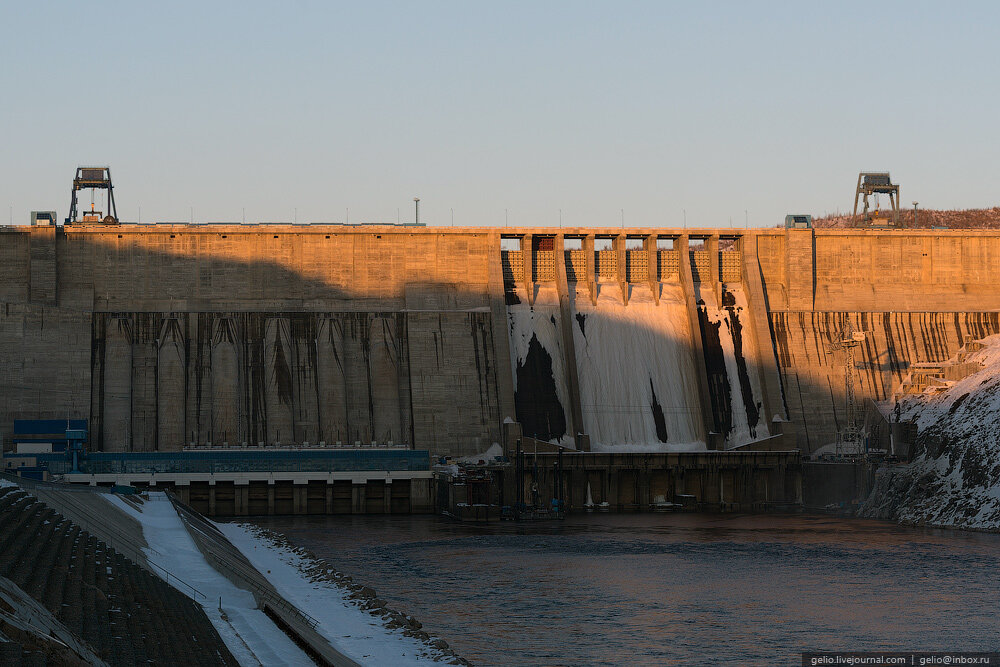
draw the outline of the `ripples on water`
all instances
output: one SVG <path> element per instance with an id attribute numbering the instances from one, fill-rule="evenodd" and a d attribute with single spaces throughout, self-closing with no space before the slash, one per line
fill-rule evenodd
<path id="1" fill-rule="evenodd" d="M 744 664 L 798 664 L 801 650 L 995 650 L 1000 649 L 1000 622 L 996 614 L 1000 600 L 1000 535 L 906 528 L 879 522 L 822 517 L 640 514 L 636 515 L 575 515 L 561 522 L 470 526 L 435 517 L 279 517 L 257 520 L 258 524 L 281 532 L 363 583 L 372 585 L 390 606 L 417 616 L 428 630 L 445 638 L 459 654 L 481 665 L 710 665 L 745 660 Z"/>

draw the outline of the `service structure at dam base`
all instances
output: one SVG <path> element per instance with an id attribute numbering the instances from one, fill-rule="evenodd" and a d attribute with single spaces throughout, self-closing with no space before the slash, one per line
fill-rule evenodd
<path id="1" fill-rule="evenodd" d="M 66 471 L 50 477 L 68 484 L 172 492 L 186 504 L 204 515 L 223 517 L 281 515 L 390 514 L 453 513 L 453 504 L 492 506 L 497 520 L 503 507 L 515 505 L 520 492 L 526 502 L 559 498 L 563 511 L 590 511 L 596 507 L 615 512 L 648 511 L 674 503 L 689 510 L 754 512 L 799 509 L 802 504 L 802 467 L 798 451 L 762 452 L 758 451 L 603 454 L 582 452 L 532 454 L 530 467 L 520 470 L 510 462 L 483 466 L 490 474 L 490 485 L 483 492 L 468 490 L 465 482 L 454 483 L 447 475 L 433 474 L 425 450 L 359 452 L 315 450 L 267 452 L 263 462 L 245 460 L 255 452 L 200 451 L 165 454 L 90 454 L 77 472 Z M 52 472 L 66 469 L 62 454 L 37 454 L 32 457 L 8 455 L 4 458 L 15 466 L 27 462 Z"/>
<path id="2" fill-rule="evenodd" d="M 801 456 L 835 442 L 845 422 L 844 351 L 830 346 L 848 329 L 866 334 L 855 353 L 858 400 L 886 400 L 914 364 L 946 360 L 968 340 L 999 332 L 1000 233 L 985 231 L 734 229 L 431 228 L 407 226 L 79 224 L 0 228 L 0 439 L 19 466 L 55 473 L 55 460 L 16 451 L 14 420 L 87 420 L 86 456 L 184 455 L 194 450 L 253 454 L 295 449 L 352 453 L 360 462 L 373 451 L 421 452 L 424 470 L 373 463 L 274 468 L 59 473 L 88 483 L 174 486 L 193 506 L 210 514 L 430 511 L 434 503 L 432 459 L 476 455 L 499 443 L 510 461 L 517 447 L 504 426 L 516 424 L 524 438 L 557 445 L 564 452 L 558 483 L 544 481 L 558 466 L 541 453 L 537 482 L 575 508 L 579 496 L 625 509 L 646 506 L 646 498 L 694 495 L 703 506 L 758 508 L 802 503 Z"/>

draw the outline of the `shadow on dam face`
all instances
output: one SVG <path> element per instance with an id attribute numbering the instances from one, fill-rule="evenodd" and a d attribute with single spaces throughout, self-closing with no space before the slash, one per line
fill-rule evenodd
<path id="1" fill-rule="evenodd" d="M 294 252 L 266 234 L 146 233 L 104 232 L 57 235 L 51 300 L 31 299 L 38 288 L 27 250 L 0 278 L 3 306 L 0 333 L 9 367 L 18 369 L 5 391 L 8 410 L 2 426 L 8 443 L 12 418 L 78 415 L 90 418 L 92 441 L 103 451 L 175 450 L 192 443 L 221 445 L 338 442 L 418 444 L 436 451 L 479 452 L 500 441 L 501 410 L 497 388 L 498 365 L 487 286 L 428 280 L 417 267 L 407 274 L 370 256 L 363 279 L 355 266 L 354 253 L 332 244 L 334 235 L 312 234 L 313 250 Z M 299 236 L 285 233 L 284 245 Z"/>
<path id="2" fill-rule="evenodd" d="M 843 359 L 826 349 L 847 317 L 872 335 L 858 355 L 859 393 L 884 398 L 913 361 L 941 360 L 957 352 L 959 339 L 1000 332 L 996 313 L 898 313 L 768 312 L 769 338 L 749 333 L 738 303 L 708 303 L 699 310 L 695 332 L 676 283 L 662 282 L 659 304 L 634 289 L 626 307 L 614 285 L 599 285 L 595 304 L 570 282 L 567 307 L 543 284 L 532 302 L 503 285 L 498 232 L 466 235 L 306 231 L 158 228 L 59 231 L 48 246 L 27 233 L 7 233 L 0 275 L 0 359 L 8 374 L 0 395 L 6 407 L 0 430 L 9 446 L 13 418 L 89 417 L 93 441 L 104 451 L 174 450 L 189 444 L 394 441 L 445 454 L 473 454 L 501 441 L 501 425 L 507 417 L 521 422 L 525 433 L 556 441 L 588 433 L 595 448 L 679 446 L 705 440 L 706 427 L 731 437 L 730 444 L 769 432 L 773 415 L 791 414 L 801 449 L 812 450 L 835 438 L 844 405 Z M 777 356 L 780 403 L 764 408 L 759 382 Z M 704 373 L 709 404 L 700 398 L 696 376 Z M 579 414 L 575 424 L 570 385 L 579 395 Z"/>

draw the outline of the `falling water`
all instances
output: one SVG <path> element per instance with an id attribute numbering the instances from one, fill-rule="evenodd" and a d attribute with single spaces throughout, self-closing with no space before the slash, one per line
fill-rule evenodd
<path id="1" fill-rule="evenodd" d="M 632 286 L 628 305 L 624 306 L 620 288 L 616 283 L 600 283 L 595 306 L 586 285 L 580 285 L 571 294 L 574 312 L 573 329 L 584 425 L 595 451 L 660 451 L 700 449 L 704 448 L 695 361 L 692 351 L 690 325 L 681 288 L 676 285 L 663 285 L 658 305 L 648 286 Z"/>

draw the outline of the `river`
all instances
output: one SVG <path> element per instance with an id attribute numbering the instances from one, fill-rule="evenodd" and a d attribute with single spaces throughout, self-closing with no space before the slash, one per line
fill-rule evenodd
<path id="1" fill-rule="evenodd" d="M 620 665 L 799 664 L 799 653 L 806 650 L 997 650 L 1000 646 L 1000 535 L 903 527 L 883 522 L 807 515 L 581 514 L 556 522 L 473 526 L 429 516 L 279 517 L 256 519 L 254 523 L 284 533 L 293 543 L 309 549 L 361 583 L 373 586 L 390 606 L 418 617 L 426 630 L 445 638 L 458 653 L 479 665 Z"/>

